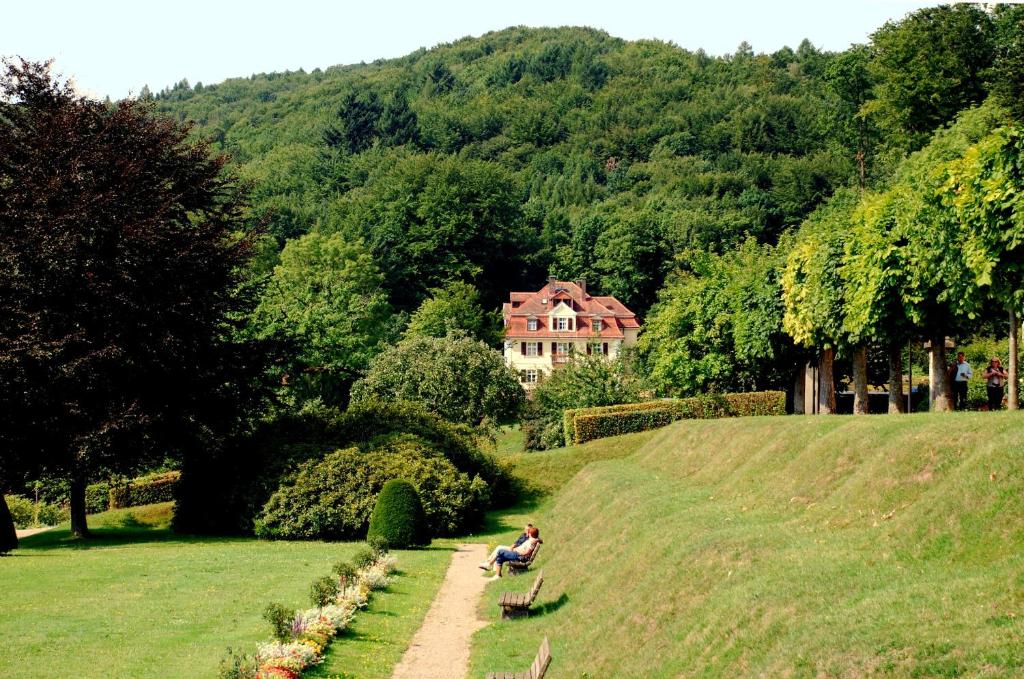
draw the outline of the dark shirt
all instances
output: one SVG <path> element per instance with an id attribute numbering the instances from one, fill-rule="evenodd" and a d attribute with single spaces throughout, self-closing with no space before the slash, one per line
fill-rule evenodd
<path id="1" fill-rule="evenodd" d="M 521 545 L 528 539 L 528 535 L 526 533 L 522 533 L 513 544 L 513 549 Z"/>

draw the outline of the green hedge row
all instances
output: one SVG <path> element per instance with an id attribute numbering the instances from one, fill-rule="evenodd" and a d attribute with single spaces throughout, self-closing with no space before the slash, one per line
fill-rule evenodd
<path id="1" fill-rule="evenodd" d="M 180 471 L 170 471 L 143 476 L 120 484 L 105 482 L 101 482 L 89 485 L 86 489 L 86 511 L 90 514 L 100 513 L 111 509 L 137 506 L 170 501 L 174 501 L 174 491 L 180 477 Z"/>
<path id="2" fill-rule="evenodd" d="M 124 508 L 173 501 L 176 487 L 180 479 L 180 471 L 170 471 L 162 473 L 153 474 L 133 479 L 121 485 L 114 485 L 110 487 L 109 498 L 109 509 Z"/>
<path id="3" fill-rule="evenodd" d="M 766 415 L 785 415 L 785 393 L 780 391 L 731 394 L 711 394 L 685 399 L 661 400 L 632 404 L 565 410 L 563 424 L 566 445 L 580 444 L 595 439 L 658 428 L 680 419 L 712 419 L 728 417 Z"/>

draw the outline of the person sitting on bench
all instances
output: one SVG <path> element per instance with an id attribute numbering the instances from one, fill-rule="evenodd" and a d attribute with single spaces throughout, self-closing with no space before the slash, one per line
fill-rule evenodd
<path id="1" fill-rule="evenodd" d="M 501 546 L 495 548 L 487 560 L 479 565 L 482 570 L 496 569 L 496 577 L 501 577 L 503 564 L 510 561 L 521 561 L 529 556 L 540 542 L 538 528 L 528 524 L 525 534 L 527 538 L 512 548 Z"/>

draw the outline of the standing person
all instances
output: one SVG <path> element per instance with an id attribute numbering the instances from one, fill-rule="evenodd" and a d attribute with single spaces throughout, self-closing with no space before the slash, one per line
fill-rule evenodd
<path id="1" fill-rule="evenodd" d="M 955 366 L 955 376 L 953 380 L 953 386 L 955 405 L 955 410 L 967 410 L 968 381 L 974 376 L 970 364 L 966 361 L 964 352 L 957 353 L 957 362 Z"/>
<path id="2" fill-rule="evenodd" d="M 1008 377 L 1008 373 L 1001 365 L 1001 360 L 997 357 L 993 357 L 982 376 L 987 380 L 988 409 L 991 411 L 999 410 L 1002 404 L 1004 389 Z"/>

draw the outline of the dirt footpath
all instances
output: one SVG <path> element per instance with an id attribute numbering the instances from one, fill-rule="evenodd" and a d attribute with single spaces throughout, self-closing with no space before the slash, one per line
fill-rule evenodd
<path id="1" fill-rule="evenodd" d="M 468 670 L 471 635 L 487 623 L 477 617 L 477 605 L 488 581 L 477 565 L 487 558 L 487 547 L 483 544 L 463 544 L 458 546 L 440 589 L 425 617 L 423 624 L 414 636 L 410 646 L 395 669 L 391 679 L 464 679 Z"/>

